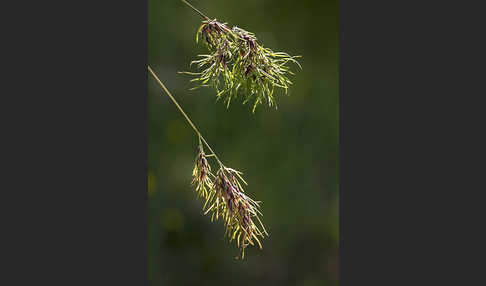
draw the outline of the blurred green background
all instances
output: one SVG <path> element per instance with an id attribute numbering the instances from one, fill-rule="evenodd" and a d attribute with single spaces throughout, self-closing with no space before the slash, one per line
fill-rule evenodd
<path id="1" fill-rule="evenodd" d="M 324 1 L 254 0 L 193 0 L 189 2 L 209 16 L 255 33 L 260 43 L 276 51 L 283 51 L 293 55 L 301 55 L 302 71 L 292 65 L 295 75 L 291 79 L 294 83 L 290 90 L 290 96 L 277 97 L 278 111 L 261 104 L 253 115 L 249 106 L 233 101 L 228 110 L 221 102 L 215 103 L 215 91 L 211 89 L 188 90 L 193 86 L 188 75 L 178 75 L 176 71 L 197 71 L 188 64 L 199 54 L 206 53 L 206 48 L 195 43 L 195 33 L 201 22 L 201 17 L 178 0 L 148 0 L 148 62 L 189 115 L 216 152 L 228 166 L 244 172 L 244 178 L 249 184 L 245 190 L 253 198 L 262 201 L 263 220 L 270 236 L 263 240 L 263 251 L 252 247 L 247 248 L 245 260 L 234 260 L 239 252 L 235 243 L 229 244 L 224 237 L 224 229 L 221 222 L 211 223 L 210 218 L 202 214 L 202 201 L 198 199 L 190 184 L 197 138 L 177 109 L 149 74 L 148 81 L 148 119 L 149 129 L 148 164 L 149 168 L 148 219 L 148 274 L 150 285 L 339 285 L 338 191 L 339 185 L 338 131 L 338 0 Z"/>

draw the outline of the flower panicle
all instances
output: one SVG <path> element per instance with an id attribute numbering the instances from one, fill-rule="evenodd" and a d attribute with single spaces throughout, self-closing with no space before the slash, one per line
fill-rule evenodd
<path id="1" fill-rule="evenodd" d="M 244 104 L 253 101 L 253 113 L 258 105 L 264 103 L 277 107 L 274 92 L 275 88 L 285 89 L 285 95 L 292 83 L 287 76 L 294 74 L 287 65 L 290 61 L 302 68 L 297 60 L 301 56 L 292 56 L 283 52 L 275 52 L 259 44 L 254 34 L 236 26 L 229 28 L 226 23 L 221 23 L 215 20 L 204 20 L 196 33 L 196 43 L 201 38 L 211 54 L 199 55 L 200 59 L 194 60 L 190 63 L 203 70 L 199 73 L 181 72 L 187 74 L 198 76 L 191 80 L 200 84 L 194 88 L 211 86 L 217 90 L 217 100 L 223 99 L 228 108 L 232 99 L 241 96 Z"/>
<path id="2" fill-rule="evenodd" d="M 226 229 L 225 234 L 231 243 L 235 239 L 240 250 L 240 256 L 243 260 L 245 253 L 245 248 L 250 245 L 257 246 L 262 249 L 261 239 L 268 234 L 260 218 L 262 214 L 259 209 L 259 201 L 255 201 L 245 194 L 243 185 L 248 185 L 243 178 L 242 173 L 234 169 L 223 166 L 222 163 L 215 176 L 211 173 L 211 169 L 201 144 L 197 149 L 192 184 L 196 185 L 196 190 L 205 200 L 203 208 L 204 214 L 211 214 L 211 221 L 222 220 Z M 209 178 L 214 176 L 214 181 Z"/>

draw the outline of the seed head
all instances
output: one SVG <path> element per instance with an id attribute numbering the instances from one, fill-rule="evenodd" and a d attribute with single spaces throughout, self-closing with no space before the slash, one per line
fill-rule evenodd
<path id="1" fill-rule="evenodd" d="M 253 113 L 259 104 L 264 103 L 276 107 L 274 92 L 275 87 L 284 89 L 286 94 L 289 87 L 292 83 L 288 78 L 289 74 L 293 75 L 288 66 L 287 62 L 292 62 L 301 67 L 297 60 L 298 56 L 292 56 L 283 52 L 275 52 L 259 44 L 254 34 L 237 27 L 230 28 L 224 23 L 220 23 L 216 19 L 203 21 L 196 34 L 196 42 L 201 38 L 211 54 L 199 55 L 200 59 L 192 61 L 190 65 L 195 64 L 203 71 L 196 73 L 182 72 L 198 76 L 192 80 L 200 84 L 196 87 L 209 86 L 215 88 L 217 92 L 217 100 L 223 99 L 228 108 L 232 99 L 241 96 L 244 104 L 253 100 Z"/>
<path id="2" fill-rule="evenodd" d="M 249 245 L 255 245 L 255 240 L 261 250 L 262 245 L 258 237 L 264 238 L 264 234 L 268 235 L 262 222 L 259 216 L 262 215 L 259 209 L 259 202 L 253 200 L 244 193 L 243 185 L 247 184 L 242 177 L 242 173 L 236 170 L 224 166 L 220 162 L 220 167 L 215 175 L 211 172 L 211 168 L 207 160 L 201 141 L 196 150 L 196 157 L 193 172 L 193 177 L 192 184 L 196 186 L 196 191 L 200 197 L 205 198 L 205 203 L 203 207 L 204 214 L 211 213 L 211 221 L 222 219 L 226 229 L 226 234 L 230 242 L 236 239 L 241 252 L 241 258 L 244 258 L 245 248 Z M 254 218 L 259 222 L 259 226 L 255 225 Z"/>

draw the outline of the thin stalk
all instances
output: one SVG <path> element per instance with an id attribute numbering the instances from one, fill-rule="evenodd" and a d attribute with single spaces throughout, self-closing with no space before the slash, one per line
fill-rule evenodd
<path id="1" fill-rule="evenodd" d="M 190 119 L 187 114 L 186 114 L 178 103 L 159 78 L 157 76 L 151 68 L 152 67 L 148 66 L 148 69 L 152 75 L 163 89 L 169 97 L 177 107 L 182 114 L 190 125 L 192 127 L 199 137 L 204 143 L 212 153 L 219 164 L 223 169 L 225 167 L 224 166 L 222 162 L 201 134 L 200 132 Z"/>
<path id="2" fill-rule="evenodd" d="M 204 14 L 189 3 L 187 1 L 183 0 L 180 0 L 187 5 L 196 12 L 202 17 L 206 20 L 210 20 L 211 19 Z"/>

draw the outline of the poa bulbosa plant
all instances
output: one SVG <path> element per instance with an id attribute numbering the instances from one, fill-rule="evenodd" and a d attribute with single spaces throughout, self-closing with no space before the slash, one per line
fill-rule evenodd
<path id="1" fill-rule="evenodd" d="M 216 19 L 212 20 L 186 1 L 182 1 L 203 17 L 203 21 L 196 34 L 196 42 L 203 41 L 211 54 L 205 55 L 200 55 L 198 60 L 191 61 L 203 71 L 197 73 L 183 72 L 182 73 L 198 76 L 191 81 L 198 82 L 198 87 L 209 86 L 217 89 L 216 97 L 223 100 L 228 107 L 233 98 L 242 97 L 243 104 L 252 101 L 253 106 L 253 113 L 258 105 L 264 103 L 276 107 L 274 88 L 282 88 L 286 93 L 292 83 L 288 78 L 292 73 L 286 64 L 290 62 L 300 65 L 294 57 L 282 52 L 274 52 L 257 42 L 255 35 L 237 27 L 230 28 L 224 23 L 220 23 Z M 167 95 L 176 106 L 197 135 L 199 143 L 197 147 L 191 183 L 197 195 L 202 201 L 203 214 L 211 217 L 211 221 L 222 221 L 225 228 L 225 234 L 230 242 L 235 241 L 240 251 L 240 257 L 244 259 L 246 246 L 257 246 L 262 249 L 262 239 L 268 234 L 261 219 L 260 202 L 253 199 L 245 193 L 244 186 L 248 185 L 242 177 L 243 173 L 225 165 L 212 149 L 190 118 L 149 65 L 148 70 Z M 209 151 L 207 155 L 205 148 Z"/>

